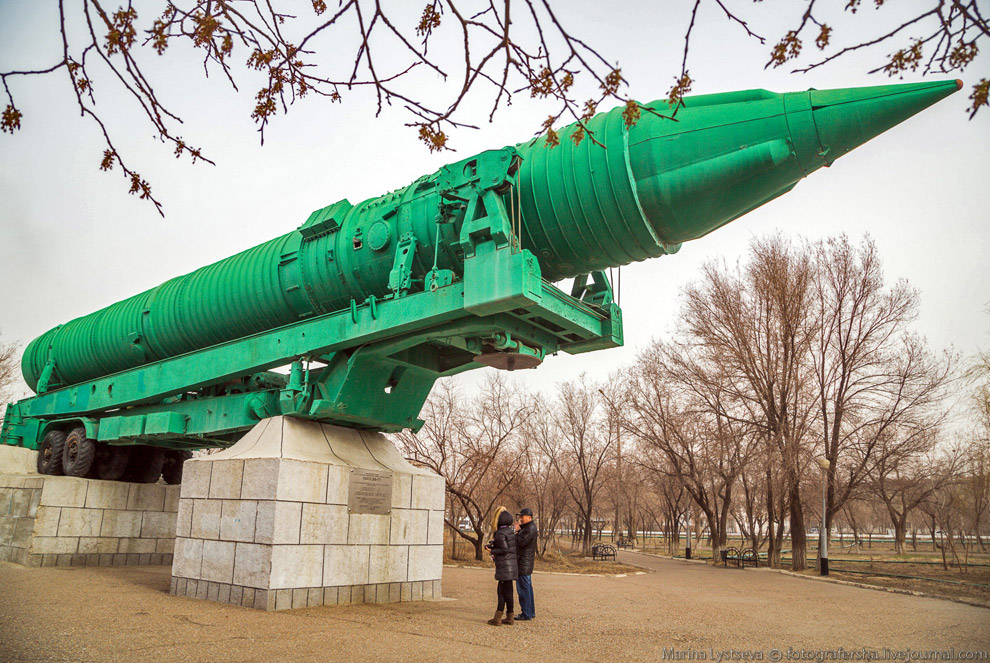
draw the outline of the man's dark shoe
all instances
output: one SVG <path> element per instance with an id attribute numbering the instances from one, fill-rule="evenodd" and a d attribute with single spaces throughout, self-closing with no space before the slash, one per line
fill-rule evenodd
<path id="1" fill-rule="evenodd" d="M 520 615 L 516 617 L 515 616 L 514 621 L 528 621 L 534 619 L 533 617 L 529 617 L 524 615 Z"/>

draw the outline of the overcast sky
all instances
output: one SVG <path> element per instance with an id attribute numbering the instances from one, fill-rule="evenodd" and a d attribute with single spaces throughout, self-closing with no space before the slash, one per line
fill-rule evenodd
<path id="1" fill-rule="evenodd" d="M 238 96 L 217 77 L 203 81 L 200 68 L 147 54 L 159 95 L 187 121 L 180 134 L 216 160 L 217 167 L 174 159 L 123 98 L 104 86 L 100 103 L 131 166 L 149 178 L 167 213 L 163 221 L 152 206 L 127 195 L 122 176 L 97 169 L 104 148 L 97 126 L 78 115 L 64 75 L 10 81 L 24 117 L 20 133 L 0 135 L 0 328 L 3 340 L 25 344 L 48 329 L 291 230 L 314 210 L 346 197 L 353 203 L 404 185 L 447 162 L 529 138 L 552 109 L 522 97 L 487 124 L 488 95 L 479 98 L 466 117 L 482 127 L 451 136 L 457 153 L 431 154 L 419 143 L 404 111 L 392 108 L 376 119 L 372 100 L 357 94 L 334 106 L 311 98 L 271 125 L 262 148 L 249 117 L 258 83 L 246 80 Z M 904 278 L 921 291 L 921 314 L 915 328 L 937 349 L 953 347 L 966 355 L 990 346 L 990 241 L 989 110 L 971 122 L 965 113 L 969 86 L 988 71 L 986 55 L 963 77 L 968 87 L 802 181 L 793 191 L 703 239 L 686 244 L 678 254 L 623 268 L 623 301 L 626 347 L 574 357 L 560 355 L 520 378 L 539 390 L 586 372 L 596 378 L 629 361 L 651 338 L 669 336 L 674 326 L 682 287 L 697 277 L 702 262 L 721 257 L 732 264 L 744 254 L 750 239 L 780 230 L 793 237 L 819 238 L 845 232 L 857 240 L 866 232 L 876 240 L 889 280 Z M 865 74 L 889 49 L 849 58 L 807 75 L 763 70 L 770 43 L 784 33 L 796 1 L 738 2 L 755 29 L 769 37 L 767 46 L 756 45 L 711 9 L 698 16 L 690 66 L 697 94 L 752 88 L 788 91 L 887 84 L 886 76 Z M 557 2 L 563 23 L 620 65 L 633 97 L 645 102 L 665 96 L 679 67 L 683 35 L 692 2 L 574 2 Z M 0 3 L 0 69 L 47 67 L 57 61 L 60 47 L 54 3 Z M 856 23 L 836 21 L 836 39 L 851 42 L 865 35 L 863 20 L 878 26 L 920 3 L 904 2 L 877 12 L 866 2 Z M 427 74 L 413 83 L 426 96 L 447 99 L 453 90 Z"/>

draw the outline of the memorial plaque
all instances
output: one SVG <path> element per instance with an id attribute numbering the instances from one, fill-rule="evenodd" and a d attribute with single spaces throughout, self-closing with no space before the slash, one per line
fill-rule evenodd
<path id="1" fill-rule="evenodd" d="M 388 471 L 357 469 L 350 469 L 348 508 L 349 513 L 388 515 L 391 510 L 392 473 Z"/>

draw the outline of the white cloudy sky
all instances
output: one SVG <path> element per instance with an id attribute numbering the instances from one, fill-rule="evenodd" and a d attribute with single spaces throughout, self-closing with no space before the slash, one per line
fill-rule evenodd
<path id="1" fill-rule="evenodd" d="M 487 124 L 487 97 L 479 98 L 468 114 L 482 129 L 460 131 L 452 139 L 458 153 L 429 154 L 405 123 L 409 116 L 395 108 L 375 119 L 372 99 L 357 94 L 334 106 L 313 100 L 298 105 L 272 125 L 261 148 L 249 116 L 257 83 L 247 79 L 238 97 L 216 77 L 205 83 L 197 66 L 182 68 L 147 53 L 160 95 L 187 121 L 180 134 L 216 160 L 217 167 L 175 160 L 107 83 L 101 105 L 133 167 L 149 177 L 168 214 L 163 221 L 151 206 L 126 195 L 121 176 L 97 170 L 103 148 L 96 125 L 79 116 L 64 76 L 10 80 L 24 118 L 21 132 L 0 136 L 0 327 L 3 340 L 25 343 L 54 326 L 291 230 L 314 210 L 343 198 L 356 202 L 403 185 L 449 161 L 528 138 L 551 109 L 523 97 Z M 987 169 L 990 140 L 990 110 L 970 123 L 964 90 L 808 178 L 792 192 L 703 239 L 685 245 L 677 255 L 623 268 L 624 348 L 575 357 L 554 357 L 522 379 L 539 389 L 584 372 L 597 377 L 626 362 L 652 338 L 669 334 L 675 322 L 680 288 L 698 275 L 701 263 L 720 256 L 732 263 L 743 255 L 750 238 L 777 231 L 814 238 L 846 232 L 856 238 L 867 232 L 877 241 L 889 278 L 906 278 L 921 291 L 921 314 L 916 327 L 937 348 L 953 347 L 966 354 L 990 346 L 990 260 L 990 180 Z M 600 2 L 567 0 L 555 3 L 566 26 L 621 66 L 631 96 L 645 102 L 664 96 L 678 68 L 691 2 Z M 690 67 L 697 94 L 758 87 L 781 91 L 886 84 L 887 77 L 865 75 L 890 49 L 848 58 L 806 76 L 763 69 L 769 46 L 758 46 L 711 8 L 699 15 Z M 50 66 L 59 56 L 55 3 L 0 3 L 0 70 Z M 775 40 L 785 31 L 798 3 L 791 0 L 736 3 L 758 31 Z M 866 2 L 856 23 L 836 21 L 837 39 L 853 40 L 926 3 L 904 2 L 877 12 Z M 427 74 L 411 83 L 428 98 L 445 99 L 453 90 Z M 987 73 L 989 57 L 983 55 L 963 78 L 968 85 Z M 421 3 L 410 3 L 409 20 L 414 20 Z"/>

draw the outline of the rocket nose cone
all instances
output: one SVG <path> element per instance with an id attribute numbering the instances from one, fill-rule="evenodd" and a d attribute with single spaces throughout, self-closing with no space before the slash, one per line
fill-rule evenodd
<path id="1" fill-rule="evenodd" d="M 958 90 L 958 80 L 828 90 L 810 90 L 810 101 L 813 118 L 826 161 L 830 163 L 851 150 Z"/>

